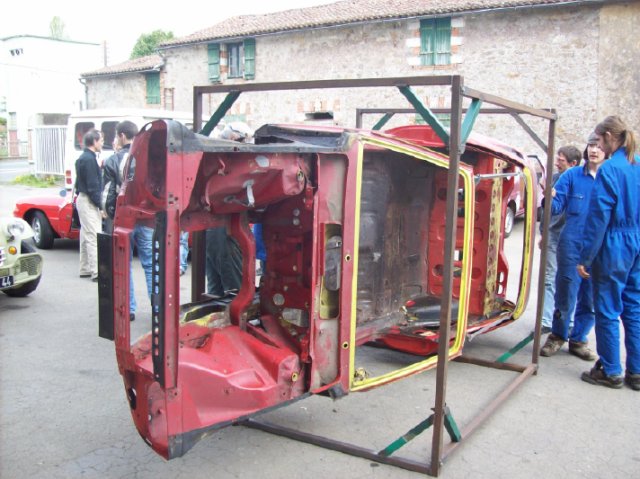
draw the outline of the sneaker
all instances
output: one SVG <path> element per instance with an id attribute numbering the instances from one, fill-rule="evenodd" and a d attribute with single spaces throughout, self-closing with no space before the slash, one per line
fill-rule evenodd
<path id="1" fill-rule="evenodd" d="M 182 276 L 186 273 L 186 269 L 180 269 L 180 276 Z"/>
<path id="2" fill-rule="evenodd" d="M 627 371 L 625 375 L 624 382 L 632 389 L 636 391 L 640 391 L 640 374 L 636 374 L 630 373 Z"/>
<path id="3" fill-rule="evenodd" d="M 540 356 L 548 357 L 552 356 L 559 351 L 565 342 L 562 338 L 559 337 L 552 333 L 547 337 L 545 344 L 540 351 Z"/>
<path id="4" fill-rule="evenodd" d="M 130 316 L 130 321 L 134 321 L 135 319 L 135 313 L 131 312 L 129 318 Z"/>
<path id="5" fill-rule="evenodd" d="M 597 354 L 592 351 L 588 346 L 588 342 L 571 341 L 570 339 L 569 344 L 569 353 L 578 357 L 586 361 L 593 361 L 597 359 Z"/>
<path id="6" fill-rule="evenodd" d="M 602 385 L 610 388 L 619 389 L 623 387 L 623 378 L 620 376 L 609 376 L 605 374 L 600 361 L 597 361 L 592 369 L 588 372 L 583 372 L 581 376 L 582 380 L 591 384 L 598 385 Z"/>

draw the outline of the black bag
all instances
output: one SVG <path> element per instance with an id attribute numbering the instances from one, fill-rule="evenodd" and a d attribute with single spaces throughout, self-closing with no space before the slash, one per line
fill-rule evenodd
<path id="1" fill-rule="evenodd" d="M 73 193 L 72 206 L 72 211 L 71 228 L 74 229 L 80 229 L 81 225 L 79 216 L 76 203 L 77 199 L 77 195 L 74 194 L 75 192 L 75 189 Z"/>

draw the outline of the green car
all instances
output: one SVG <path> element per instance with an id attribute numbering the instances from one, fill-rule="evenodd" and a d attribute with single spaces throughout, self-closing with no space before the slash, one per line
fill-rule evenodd
<path id="1" fill-rule="evenodd" d="M 11 217 L 2 217 L 0 221 L 0 290 L 9 296 L 16 297 L 24 297 L 34 291 L 38 285 L 41 277 L 43 258 L 36 250 L 33 240 L 34 232 L 27 222 L 19 218 Z"/>

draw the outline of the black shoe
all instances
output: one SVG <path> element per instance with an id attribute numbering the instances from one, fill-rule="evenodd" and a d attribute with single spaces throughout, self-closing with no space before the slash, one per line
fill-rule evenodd
<path id="1" fill-rule="evenodd" d="M 632 389 L 636 391 L 640 391 L 640 374 L 635 374 L 629 373 L 628 370 L 625 374 L 624 382 Z"/>
<path id="2" fill-rule="evenodd" d="M 589 372 L 583 372 L 581 376 L 582 380 L 591 384 L 598 385 L 602 385 L 610 388 L 619 389 L 623 387 L 623 380 L 622 376 L 609 376 L 605 374 L 601 362 L 598 360 Z"/>
<path id="3" fill-rule="evenodd" d="M 93 282 L 97 283 L 99 280 L 99 279 L 97 276 L 92 278 L 92 282 Z"/>
<path id="4" fill-rule="evenodd" d="M 541 329 L 541 334 L 547 334 L 551 333 L 552 329 L 550 326 L 542 326 Z"/>
<path id="5" fill-rule="evenodd" d="M 130 316 L 130 321 L 134 321 L 135 319 L 135 313 L 130 313 L 129 318 Z"/>

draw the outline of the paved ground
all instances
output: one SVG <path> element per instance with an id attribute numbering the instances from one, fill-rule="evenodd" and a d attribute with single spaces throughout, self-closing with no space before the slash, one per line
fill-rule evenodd
<path id="1" fill-rule="evenodd" d="M 57 241 L 54 250 L 44 251 L 45 269 L 41 285 L 30 297 L 21 299 L 0 295 L 0 477 L 5 478 L 269 478 L 321 478 L 332 476 L 351 478 L 416 478 L 422 475 L 241 427 L 226 428 L 201 441 L 184 457 L 165 463 L 139 437 L 132 422 L 115 360 L 113 343 L 97 337 L 97 293 L 95 284 L 77 277 L 77 241 Z M 441 478 L 640 478 L 640 394 L 629 389 L 612 390 L 583 383 L 578 374 L 591 366 L 563 351 L 553 358 L 543 358 L 539 374 L 529 380 L 472 436 L 444 463 Z M 379 450 L 428 416 L 434 404 L 435 374 L 434 370 L 367 393 L 355 393 L 338 401 L 316 396 L 265 416 L 267 420 Z M 513 377 L 513 373 L 451 363 L 447 401 L 461 428 Z M 494 359 L 529 333 L 533 326 L 536 295 L 534 291 L 527 311 L 519 323 L 468 342 L 466 353 Z M 0 214 L 7 215 L 18 195 L 56 193 L 56 189 L 47 191 L 0 185 Z M 430 430 L 398 453 L 420 461 L 429 458 Z M 144 300 L 133 332 L 140 335 L 149 327 L 149 311 Z M 521 226 L 519 222 L 507 245 L 510 256 L 520 250 Z M 134 266 L 138 298 L 145 298 L 141 268 Z M 531 344 L 513 359 L 524 363 L 531 354 Z M 189 280 L 186 276 L 182 291 L 187 296 Z"/>

